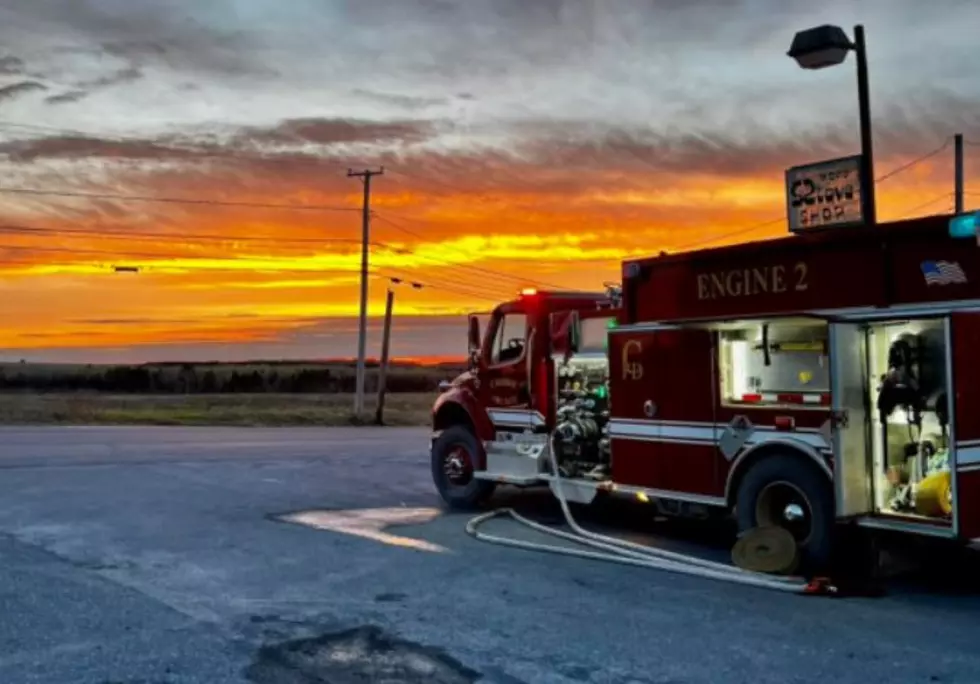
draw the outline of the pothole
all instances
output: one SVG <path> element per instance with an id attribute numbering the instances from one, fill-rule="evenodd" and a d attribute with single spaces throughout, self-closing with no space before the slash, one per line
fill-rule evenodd
<path id="1" fill-rule="evenodd" d="M 258 652 L 254 661 L 245 674 L 248 680 L 254 684 L 472 684 L 481 680 L 481 674 L 468 668 L 439 650 L 395 638 L 386 634 L 379 627 L 369 626 L 348 631 L 264 646 Z"/>

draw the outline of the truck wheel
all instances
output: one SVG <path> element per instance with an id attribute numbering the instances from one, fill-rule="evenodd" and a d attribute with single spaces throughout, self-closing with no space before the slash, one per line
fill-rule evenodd
<path id="1" fill-rule="evenodd" d="M 738 488 L 735 507 L 739 532 L 759 527 L 780 526 L 791 532 L 796 540 L 800 552 L 801 568 L 808 572 L 818 572 L 827 569 L 831 561 L 833 545 L 834 510 L 835 504 L 830 480 L 818 467 L 799 457 L 784 454 L 766 458 L 752 466 L 742 479 Z"/>
<path id="2" fill-rule="evenodd" d="M 495 488 L 495 483 L 474 478 L 473 473 L 477 467 L 480 445 L 475 435 L 465 426 L 457 425 L 444 430 L 432 445 L 431 462 L 433 480 L 439 493 L 448 506 L 455 509 L 470 510 L 477 508 L 491 496 Z"/>

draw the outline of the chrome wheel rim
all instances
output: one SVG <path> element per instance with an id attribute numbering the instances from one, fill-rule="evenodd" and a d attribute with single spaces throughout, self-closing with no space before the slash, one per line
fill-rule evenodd
<path id="1" fill-rule="evenodd" d="M 777 481 L 764 486 L 757 499 L 755 510 L 756 524 L 761 527 L 772 526 L 781 526 L 793 535 L 798 545 L 803 546 L 809 541 L 813 531 L 812 508 L 807 497 L 797 486 L 785 481 Z"/>

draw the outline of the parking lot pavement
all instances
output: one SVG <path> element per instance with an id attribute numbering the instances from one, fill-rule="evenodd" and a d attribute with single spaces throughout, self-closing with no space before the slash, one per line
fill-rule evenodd
<path id="1" fill-rule="evenodd" d="M 498 547 L 470 539 L 463 531 L 467 516 L 443 512 L 429 480 L 424 429 L 53 428 L 0 430 L 0 682 L 60 684 L 123 682 L 296 684 L 321 681 L 557 683 L 776 682 L 968 682 L 980 668 L 975 632 L 980 603 L 976 596 L 906 590 L 878 599 L 801 598 L 648 570 Z M 661 529 L 655 526 L 633 532 L 662 543 L 724 555 L 724 540 L 650 537 Z M 543 496 L 511 497 L 543 517 L 554 516 L 554 506 Z M 501 520 L 494 532 L 526 534 Z M 615 519 L 594 515 L 593 524 L 615 526 Z M 386 520 L 408 524 L 385 529 Z"/>

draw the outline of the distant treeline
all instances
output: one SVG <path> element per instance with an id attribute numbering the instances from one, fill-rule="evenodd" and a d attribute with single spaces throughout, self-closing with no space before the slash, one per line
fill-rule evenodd
<path id="1" fill-rule="evenodd" d="M 0 391 L 29 391 L 50 392 L 93 391 L 115 393 L 349 393 L 355 392 L 356 370 L 354 364 L 294 364 L 285 363 L 263 364 L 158 364 L 110 366 L 25 364 L 0 364 Z M 446 364 L 432 367 L 397 365 L 389 369 L 387 376 L 388 391 L 395 393 L 436 391 L 440 382 L 452 378 L 463 368 Z M 379 371 L 373 363 L 369 368 L 366 383 L 368 391 L 376 391 Z"/>

